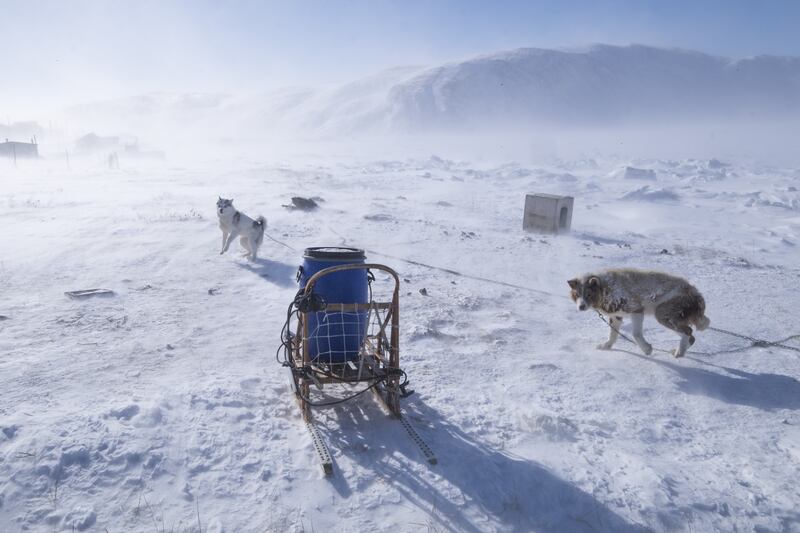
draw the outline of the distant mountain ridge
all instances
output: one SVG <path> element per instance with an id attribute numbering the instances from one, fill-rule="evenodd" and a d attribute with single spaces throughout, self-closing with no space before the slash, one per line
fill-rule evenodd
<path id="1" fill-rule="evenodd" d="M 326 89 L 290 88 L 247 97 L 211 94 L 169 95 L 159 93 L 111 102 L 84 105 L 73 109 L 96 115 L 126 115 L 136 118 L 159 116 L 243 131 L 297 132 L 303 135 L 330 135 L 387 132 L 467 132 L 506 128 L 526 129 L 552 125 L 569 126 L 643 125 L 696 120 L 775 120 L 800 118 L 800 58 L 767 56 L 735 60 L 692 51 L 636 45 L 624 46 L 594 45 L 586 48 L 567 50 L 528 48 L 506 51 L 433 67 L 396 67 L 344 85 Z"/>
<path id="2" fill-rule="evenodd" d="M 392 88 L 387 98 L 393 124 L 404 129 L 449 129 L 454 127 L 534 123 L 552 123 L 582 125 L 666 119 L 771 117 L 800 114 L 800 58 L 763 56 L 735 61 L 691 51 L 663 49 L 638 45 L 622 47 L 597 44 L 584 51 L 521 49 L 481 57 L 428 70 Z"/>

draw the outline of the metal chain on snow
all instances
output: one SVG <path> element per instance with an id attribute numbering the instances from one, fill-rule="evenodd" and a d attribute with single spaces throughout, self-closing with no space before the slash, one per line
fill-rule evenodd
<path id="1" fill-rule="evenodd" d="M 635 341 L 631 339 L 624 334 L 617 328 L 613 326 L 610 322 L 605 319 L 601 313 L 597 312 L 598 315 L 603 322 L 604 322 L 612 329 L 621 337 L 625 340 L 632 344 L 639 345 Z M 673 353 L 671 351 L 659 348 L 653 347 L 653 351 L 671 354 Z M 698 351 L 693 353 L 699 353 Z"/>
<path id="2" fill-rule="evenodd" d="M 710 326 L 706 329 L 710 330 L 751 341 L 751 347 L 768 347 L 772 346 L 800 352 L 800 348 L 784 344 L 787 341 L 800 338 L 800 334 L 796 335 L 791 335 L 785 338 L 774 341 L 769 341 L 760 339 L 715 327 Z"/>
<path id="3" fill-rule="evenodd" d="M 775 341 L 769 341 L 752 337 L 723 329 L 710 326 L 706 329 L 751 341 L 750 345 L 730 351 L 726 350 L 714 353 L 710 352 L 702 352 L 690 351 L 697 355 L 714 355 L 717 353 L 723 353 L 744 351 L 756 347 L 770 347 L 772 346 L 800 352 L 800 348 L 782 344 L 789 340 L 800 338 L 800 334 L 791 336 Z M 619 329 L 615 327 L 598 312 L 600 319 L 604 322 L 622 338 L 632 344 L 639 344 L 622 333 Z M 653 347 L 653 351 L 665 353 L 673 353 L 671 351 Z"/>

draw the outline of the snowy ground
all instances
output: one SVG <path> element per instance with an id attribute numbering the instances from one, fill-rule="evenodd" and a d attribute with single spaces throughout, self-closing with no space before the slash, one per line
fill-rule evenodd
<path id="1" fill-rule="evenodd" d="M 48 161 L 0 166 L 0 311 L 0 470 L 0 531 L 640 531 L 800 531 L 798 472 L 800 468 L 800 353 L 780 348 L 739 349 L 748 342 L 709 331 L 701 333 L 692 353 L 678 361 L 660 352 L 648 358 L 623 340 L 609 353 L 593 349 L 608 333 L 595 314 L 577 312 L 568 298 L 567 278 L 609 265 L 662 269 L 688 277 L 705 295 L 712 325 L 772 340 L 799 333 L 800 168 L 776 168 L 748 161 L 722 167 L 713 162 L 606 159 L 502 165 L 441 159 L 360 160 L 354 157 L 302 162 L 229 160 L 215 166 L 122 162 L 121 171 L 75 160 L 72 171 Z M 396 268 L 405 279 L 401 302 L 401 362 L 417 392 L 402 407 L 440 459 L 431 467 L 402 430 L 370 396 L 316 415 L 335 460 L 335 476 L 325 479 L 275 353 L 301 254 L 265 239 L 257 264 L 240 259 L 238 246 L 222 257 L 214 205 L 218 195 L 233 197 L 239 210 L 268 217 L 270 235 L 294 247 L 347 244 L 542 291 L 515 289 L 371 254 L 368 258 Z M 576 197 L 572 235 L 555 238 L 520 231 L 525 192 L 567 193 Z M 326 199 L 316 214 L 290 213 L 279 206 L 295 194 Z M 657 348 L 672 348 L 677 339 L 647 319 L 645 333 Z M 114 297 L 73 301 L 63 291 L 98 287 L 115 290 Z M 626 166 L 654 170 L 656 175 L 625 171 Z"/>

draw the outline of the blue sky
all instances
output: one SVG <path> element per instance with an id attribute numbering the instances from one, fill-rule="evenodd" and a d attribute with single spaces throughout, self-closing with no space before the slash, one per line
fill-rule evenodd
<path id="1" fill-rule="evenodd" d="M 0 119 L 14 110 L 134 94 L 153 90 L 251 92 L 282 86 L 343 82 L 396 65 L 433 64 L 516 47 L 567 47 L 599 42 L 614 44 L 638 43 L 695 49 L 725 56 L 744 57 L 761 54 L 800 55 L 800 1 L 632 1 L 470 1 L 441 0 L 285 1 L 69 1 L 5 0 L 0 3 L 0 45 Z"/>

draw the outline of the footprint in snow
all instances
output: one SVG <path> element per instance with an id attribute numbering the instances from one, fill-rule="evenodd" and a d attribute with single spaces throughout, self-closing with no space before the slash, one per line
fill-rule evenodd
<path id="1" fill-rule="evenodd" d="M 5 436 L 6 439 L 9 440 L 13 439 L 16 435 L 20 428 L 20 426 L 16 425 L 6 426 L 0 427 L 0 433 Z"/>
<path id="2" fill-rule="evenodd" d="M 249 378 L 241 381 L 240 384 L 241 388 L 246 391 L 251 391 L 257 388 L 262 379 L 259 378 Z"/>

